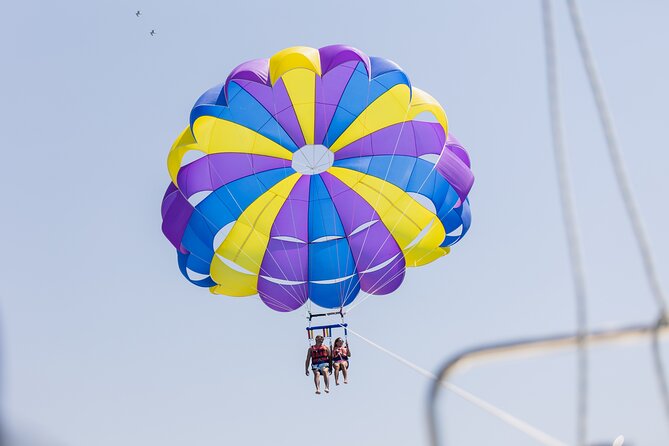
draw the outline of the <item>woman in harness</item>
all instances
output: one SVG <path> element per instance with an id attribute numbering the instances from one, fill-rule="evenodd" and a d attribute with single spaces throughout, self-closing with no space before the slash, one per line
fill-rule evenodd
<path id="1" fill-rule="evenodd" d="M 348 344 L 344 344 L 344 343 L 341 337 L 338 337 L 334 343 L 332 354 L 332 358 L 335 374 L 335 384 L 339 386 L 339 372 L 341 369 L 343 376 L 344 384 L 347 384 L 347 380 L 348 374 L 347 370 L 349 365 L 348 360 L 351 354 Z"/>
<path id="2" fill-rule="evenodd" d="M 318 335 L 315 339 L 315 345 L 309 347 L 307 354 L 305 365 L 305 370 L 307 377 L 309 374 L 309 366 L 311 362 L 311 368 L 314 374 L 314 381 L 316 389 L 316 394 L 320 394 L 320 375 L 323 375 L 325 387 L 325 392 L 329 394 L 329 376 L 328 376 L 331 359 L 330 350 L 327 346 L 323 345 L 324 336 Z"/>

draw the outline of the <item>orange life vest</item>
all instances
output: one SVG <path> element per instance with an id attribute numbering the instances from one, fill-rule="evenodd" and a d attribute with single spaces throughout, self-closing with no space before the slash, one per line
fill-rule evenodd
<path id="1" fill-rule="evenodd" d="M 312 365 L 316 365 L 329 362 L 329 357 L 328 352 L 326 346 L 321 344 L 320 346 L 314 345 L 311 349 L 311 357 Z"/>

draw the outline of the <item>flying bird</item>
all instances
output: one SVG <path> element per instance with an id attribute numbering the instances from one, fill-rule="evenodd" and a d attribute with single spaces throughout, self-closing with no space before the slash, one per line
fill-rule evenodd
<path id="1" fill-rule="evenodd" d="M 139 10 L 136 11 L 136 15 L 138 18 L 141 14 L 141 11 Z"/>
<path id="2" fill-rule="evenodd" d="M 151 30 L 150 34 L 151 36 L 155 36 L 156 34 L 155 30 Z"/>

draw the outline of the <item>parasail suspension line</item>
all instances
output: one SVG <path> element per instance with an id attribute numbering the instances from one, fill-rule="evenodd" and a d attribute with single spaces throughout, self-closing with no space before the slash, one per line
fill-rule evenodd
<path id="1" fill-rule="evenodd" d="M 507 424 L 522 432 L 546 446 L 567 446 L 567 443 L 561 441 L 526 422 L 503 410 L 450 382 L 441 379 L 438 383 L 452 392 L 483 410 L 496 417 Z M 427 378 L 437 382 L 437 377 L 431 372 L 417 365 L 397 354 L 379 345 L 358 333 L 349 329 L 350 332 L 373 347 L 388 355 Z"/>

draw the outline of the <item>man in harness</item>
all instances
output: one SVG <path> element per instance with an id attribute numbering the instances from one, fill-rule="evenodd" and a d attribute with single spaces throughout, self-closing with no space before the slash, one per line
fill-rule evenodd
<path id="1" fill-rule="evenodd" d="M 314 374 L 314 381 L 316 389 L 316 394 L 320 394 L 320 375 L 323 375 L 325 387 L 325 392 L 329 394 L 329 373 L 331 360 L 331 355 L 330 350 L 327 346 L 323 345 L 324 337 L 318 334 L 315 339 L 315 345 L 309 347 L 306 358 L 305 367 L 305 372 L 308 377 L 309 373 L 309 366 L 311 362 L 311 368 Z"/>

